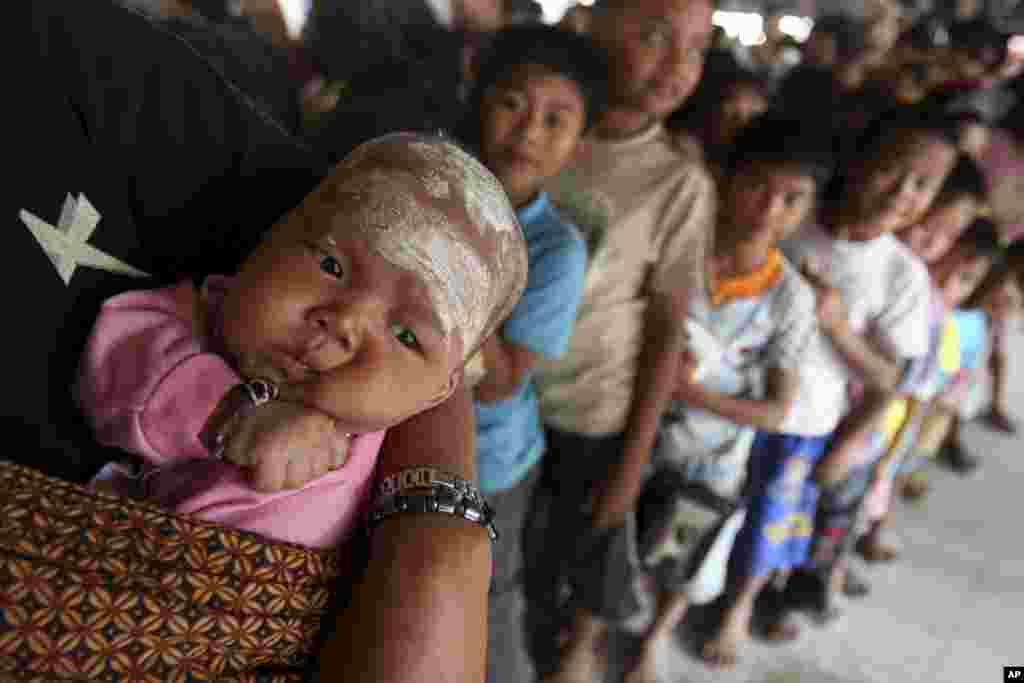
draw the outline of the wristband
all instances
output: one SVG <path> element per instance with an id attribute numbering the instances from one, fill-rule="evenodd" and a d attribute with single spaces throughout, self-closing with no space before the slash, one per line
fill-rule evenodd
<path id="1" fill-rule="evenodd" d="M 275 400 L 280 396 L 280 391 L 276 384 L 266 379 L 256 378 L 232 387 L 217 406 L 199 435 L 199 440 L 210 452 L 213 457 L 218 458 L 222 457 L 229 437 L 233 430 L 239 416 L 250 410 Z"/>
<path id="2" fill-rule="evenodd" d="M 483 501 L 482 497 L 469 481 L 455 475 L 433 467 L 418 467 L 404 469 L 381 480 L 378 485 L 376 495 L 382 497 L 417 489 L 429 489 L 438 484 L 454 490 L 464 495 L 472 495 Z"/>
<path id="3" fill-rule="evenodd" d="M 419 514 L 434 513 L 452 515 L 480 525 L 485 528 L 491 541 L 496 541 L 499 535 L 493 520 L 495 511 L 484 501 L 478 501 L 462 496 L 454 490 L 438 484 L 429 490 L 419 490 L 405 494 L 397 494 L 380 499 L 368 516 L 367 525 L 370 531 L 387 518 L 400 513 L 415 513 Z"/>
<path id="4" fill-rule="evenodd" d="M 371 529 L 389 516 L 402 512 L 433 513 L 451 514 L 482 525 L 486 528 L 492 541 L 497 539 L 498 533 L 493 521 L 494 511 L 477 489 L 465 479 L 432 467 L 405 469 L 380 481 L 377 487 L 375 499 L 367 522 Z"/>

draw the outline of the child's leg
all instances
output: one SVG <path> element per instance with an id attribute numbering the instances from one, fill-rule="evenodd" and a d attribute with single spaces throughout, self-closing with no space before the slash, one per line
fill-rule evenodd
<path id="1" fill-rule="evenodd" d="M 738 582 L 736 598 L 726 610 L 717 634 L 706 644 L 702 652 L 703 659 L 711 666 L 718 668 L 728 668 L 735 665 L 739 646 L 749 638 L 750 628 L 756 598 L 766 584 L 770 575 L 746 577 Z"/>
<path id="2" fill-rule="evenodd" d="M 958 473 L 965 475 L 974 471 L 980 464 L 979 459 L 967 451 L 960 439 L 960 431 L 961 421 L 959 416 L 954 414 L 950 419 L 950 425 L 940 451 L 940 456 L 948 466 Z"/>
<path id="3" fill-rule="evenodd" d="M 869 562 L 891 562 L 899 557 L 899 550 L 883 540 L 883 530 L 889 517 L 888 512 L 884 517 L 870 522 L 868 531 L 857 541 L 857 551 Z"/>
<path id="4" fill-rule="evenodd" d="M 689 605 L 689 600 L 686 594 L 681 592 L 666 592 L 661 595 L 655 620 L 644 637 L 641 647 L 640 657 L 635 668 L 626 676 L 626 683 L 655 683 L 660 680 L 662 658 L 666 646 L 672 642 L 674 631 L 685 615 Z"/>
<path id="5" fill-rule="evenodd" d="M 992 401 L 987 418 L 987 422 L 999 431 L 1010 434 L 1015 434 L 1017 430 L 1015 422 L 1009 415 L 1007 399 L 1007 372 L 1005 352 L 1001 349 L 995 350 L 990 354 L 989 367 L 992 379 Z"/>
<path id="6" fill-rule="evenodd" d="M 598 653 L 598 647 L 602 639 L 606 637 L 608 628 L 604 621 L 588 610 L 578 609 L 573 621 L 569 638 L 561 654 L 559 669 L 554 673 L 543 678 L 544 683 L 594 683 L 599 675 L 603 675 L 604 667 L 603 657 Z"/>

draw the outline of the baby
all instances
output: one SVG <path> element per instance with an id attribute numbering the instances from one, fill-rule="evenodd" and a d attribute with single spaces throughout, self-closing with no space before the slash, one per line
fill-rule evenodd
<path id="1" fill-rule="evenodd" d="M 509 313 L 525 284 L 527 259 L 521 229 L 499 182 L 480 164 L 453 143 L 434 137 L 395 133 L 366 143 L 350 153 L 306 199 L 272 228 L 234 277 L 210 277 L 199 292 L 190 281 L 166 289 L 125 293 L 104 303 L 81 362 L 78 400 L 102 444 L 119 447 L 141 458 L 141 466 L 108 465 L 97 479 L 106 490 L 147 497 L 175 511 L 311 547 L 336 547 L 357 526 L 368 494 L 384 430 L 447 399 L 458 384 L 465 362 Z M 279 387 L 280 399 L 246 410 L 229 422 L 223 459 L 215 458 L 200 433 L 226 409 L 233 386 L 258 377 Z M 238 465 L 258 464 L 253 473 Z"/>

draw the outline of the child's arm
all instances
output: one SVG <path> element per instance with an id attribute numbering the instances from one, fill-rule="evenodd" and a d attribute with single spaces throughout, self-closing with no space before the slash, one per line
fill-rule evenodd
<path id="1" fill-rule="evenodd" d="M 903 375 L 903 368 L 898 361 L 883 353 L 866 339 L 855 333 L 849 326 L 846 312 L 839 292 L 824 280 L 819 272 L 806 262 L 800 272 L 815 291 L 816 305 L 816 315 L 820 331 L 830 340 L 837 351 L 847 364 L 870 386 L 882 392 L 893 391 L 899 384 Z"/>
<path id="2" fill-rule="evenodd" d="M 647 299 L 643 335 L 623 439 L 623 455 L 611 470 L 595 502 L 594 524 L 597 529 L 609 528 L 621 523 L 637 499 L 660 419 L 670 403 L 677 381 L 677 374 L 686 345 L 685 321 L 692 295 L 706 285 L 706 256 L 714 231 L 717 199 L 713 182 L 706 172 L 695 168 L 682 181 L 671 206 L 662 219 L 669 233 L 646 286 Z"/>
<path id="3" fill-rule="evenodd" d="M 686 335 L 684 324 L 687 308 L 685 297 L 659 293 L 650 295 L 645 321 L 644 340 L 638 362 L 638 370 L 634 383 L 634 391 L 625 435 L 622 458 L 611 470 L 595 506 L 594 525 L 598 529 L 610 528 L 621 522 L 639 495 L 645 466 L 655 439 L 658 422 L 671 400 L 681 359 L 685 351 Z"/>
<path id="4" fill-rule="evenodd" d="M 524 380 L 540 360 L 540 355 L 522 346 L 503 340 L 499 332 L 493 335 L 484 343 L 482 350 L 486 373 L 480 382 L 474 389 L 474 396 L 477 401 L 486 404 L 493 403 L 513 396 L 522 384 Z"/>
<path id="5" fill-rule="evenodd" d="M 786 417 L 796 395 L 799 379 L 797 371 L 771 367 L 766 373 L 766 396 L 762 399 L 749 399 L 732 396 L 709 390 L 691 381 L 686 377 L 681 378 L 675 398 L 686 403 L 688 406 L 710 412 L 742 425 L 749 425 L 761 430 L 777 432 Z"/>
<path id="6" fill-rule="evenodd" d="M 842 321 L 834 324 L 823 324 L 823 328 L 839 353 L 850 367 L 869 385 L 882 392 L 890 392 L 895 390 L 902 380 L 904 369 L 901 362 L 886 355 L 868 339 L 852 331 L 846 323 Z"/>
<path id="7" fill-rule="evenodd" d="M 560 243 L 531 258 L 527 285 L 519 301 L 498 332 L 486 341 L 482 349 L 486 375 L 474 390 L 475 400 L 487 404 L 511 397 L 519 391 L 535 367 L 545 358 L 554 359 L 563 355 L 568 348 L 578 306 L 582 296 L 587 258 L 585 243 L 572 226 L 564 225 L 564 238 Z"/>
<path id="8" fill-rule="evenodd" d="M 864 446 L 865 439 L 874 431 L 880 428 L 889 405 L 890 395 L 880 392 L 869 392 L 859 406 L 845 416 L 834 434 L 831 446 L 816 468 L 816 476 L 818 483 L 827 486 L 835 485 L 845 478 L 849 469 L 849 464 L 855 460 L 857 454 Z"/>
<path id="9" fill-rule="evenodd" d="M 199 294 L 189 281 L 176 286 L 158 290 L 132 292 L 115 297 L 105 302 L 90 336 L 79 370 L 77 397 L 80 406 L 93 427 L 98 441 L 138 455 L 152 464 L 160 464 L 172 457 L 205 456 L 209 451 L 197 438 L 207 419 L 229 389 L 241 380 L 222 358 L 206 349 L 200 329 L 201 324 Z"/>

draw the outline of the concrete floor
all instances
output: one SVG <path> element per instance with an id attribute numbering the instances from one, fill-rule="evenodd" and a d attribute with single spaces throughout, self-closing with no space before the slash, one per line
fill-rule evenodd
<path id="1" fill-rule="evenodd" d="M 838 623 L 821 630 L 804 621 L 804 637 L 793 645 L 773 646 L 752 642 L 744 649 L 738 669 L 728 672 L 710 671 L 681 648 L 672 658 L 672 683 L 695 681 L 742 683 L 985 683 L 1004 680 L 1002 667 L 1024 663 L 1024 437 L 1000 436 L 973 423 L 966 427 L 966 444 L 985 459 L 980 469 L 966 479 L 933 467 L 933 492 L 922 504 L 898 504 L 892 532 L 903 548 L 903 558 L 895 564 L 862 569 L 874 588 L 865 600 L 841 603 L 845 614 Z M 1024 360 L 1011 367 L 1011 386 L 1015 387 L 1011 405 L 1024 426 Z M 1024 349 L 1024 335 L 1012 341 L 1011 348 Z M 612 672 L 607 680 L 622 680 Z"/>

